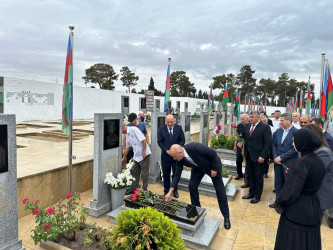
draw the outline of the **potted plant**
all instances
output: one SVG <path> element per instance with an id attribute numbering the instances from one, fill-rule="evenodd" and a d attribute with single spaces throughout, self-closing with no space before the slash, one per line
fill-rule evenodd
<path id="1" fill-rule="evenodd" d="M 110 185 L 111 197 L 111 206 L 112 210 L 113 210 L 121 206 L 123 203 L 124 195 L 125 197 L 126 187 L 127 187 L 131 185 L 134 178 L 131 174 L 131 170 L 134 165 L 134 161 L 132 158 L 131 160 L 122 171 L 121 173 L 118 173 L 116 177 L 110 172 L 106 174 L 106 176 L 104 182 Z"/>

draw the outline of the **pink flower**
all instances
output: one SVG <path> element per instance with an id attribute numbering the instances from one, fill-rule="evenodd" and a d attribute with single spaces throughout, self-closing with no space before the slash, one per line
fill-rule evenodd
<path id="1" fill-rule="evenodd" d="M 77 194 L 80 196 L 83 194 L 79 192 Z"/>
<path id="2" fill-rule="evenodd" d="M 53 214 L 54 212 L 53 207 L 52 207 L 47 210 L 47 214 Z"/>
<path id="3" fill-rule="evenodd" d="M 92 233 L 93 229 L 91 229 L 90 228 L 89 233 Z"/>
<path id="4" fill-rule="evenodd" d="M 47 224 L 46 223 L 45 227 L 47 230 L 51 228 L 51 226 Z"/>
<path id="5" fill-rule="evenodd" d="M 33 215 L 38 215 L 39 213 L 39 209 L 36 209 L 33 213 Z"/>
<path id="6" fill-rule="evenodd" d="M 132 196 L 131 200 L 134 201 L 136 200 L 136 195 L 134 194 L 132 194 Z"/>
<path id="7" fill-rule="evenodd" d="M 23 204 L 26 204 L 29 200 L 30 199 L 26 198 L 23 200 Z"/>
<path id="8" fill-rule="evenodd" d="M 33 202 L 33 205 L 35 205 L 40 201 L 38 200 L 37 200 Z"/>
<path id="9" fill-rule="evenodd" d="M 67 193 L 66 198 L 68 198 L 72 197 L 72 194 L 68 194 Z"/>
<path id="10" fill-rule="evenodd" d="M 221 129 L 223 127 L 219 124 L 215 125 L 217 126 L 217 128 Z"/>

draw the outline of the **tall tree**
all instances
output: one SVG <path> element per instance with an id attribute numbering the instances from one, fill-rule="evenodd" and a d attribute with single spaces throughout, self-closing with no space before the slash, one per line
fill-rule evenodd
<path id="1" fill-rule="evenodd" d="M 262 78 L 259 82 L 257 88 L 256 86 L 255 95 L 260 98 L 257 100 L 265 105 L 268 105 L 269 103 L 268 97 L 269 99 L 270 97 L 272 101 L 275 97 L 274 93 L 275 85 L 276 84 L 275 80 L 269 78 L 267 79 Z"/>
<path id="2" fill-rule="evenodd" d="M 287 90 L 289 83 L 290 78 L 288 75 L 288 73 L 282 73 L 277 82 L 277 86 L 276 91 L 277 89 L 277 94 L 279 97 L 278 105 L 282 106 L 286 106 L 287 98 Z"/>
<path id="3" fill-rule="evenodd" d="M 154 81 L 152 77 L 150 79 L 149 87 L 148 85 L 148 90 L 155 90 L 154 83 Z"/>
<path id="4" fill-rule="evenodd" d="M 186 76 L 186 72 L 182 71 L 175 71 L 170 75 L 171 95 L 172 96 L 184 96 L 182 97 L 190 96 L 191 94 L 196 92 L 196 88 L 195 88 L 193 83 L 190 82 L 189 77 Z"/>
<path id="5" fill-rule="evenodd" d="M 128 87 L 128 92 L 130 93 L 131 86 L 135 86 L 136 85 L 138 80 L 139 80 L 139 76 L 135 76 L 135 73 L 131 72 L 129 68 L 126 66 L 125 66 L 119 71 L 121 72 L 121 76 L 120 80 L 123 82 L 123 86 L 124 86 Z"/>
<path id="6" fill-rule="evenodd" d="M 256 80 L 253 76 L 253 75 L 255 72 L 255 70 L 252 70 L 250 65 L 245 65 L 240 69 L 240 72 L 237 76 L 237 81 L 235 82 L 235 86 L 240 86 L 240 90 L 243 96 L 246 95 L 248 101 L 248 97 L 254 95 L 254 92 L 256 84 Z"/>
<path id="7" fill-rule="evenodd" d="M 114 81 L 118 80 L 119 75 L 117 75 L 112 66 L 102 63 L 98 63 L 85 70 L 86 76 L 82 77 L 83 80 L 84 78 L 85 83 L 91 82 L 92 83 L 98 84 L 101 90 L 102 89 L 112 90 L 115 88 L 114 85 Z"/>
<path id="8" fill-rule="evenodd" d="M 203 97 L 202 91 L 201 88 L 198 92 L 197 98 L 200 99 L 204 98 Z"/>
<path id="9" fill-rule="evenodd" d="M 135 88 L 134 87 L 131 91 L 131 93 L 137 93 Z"/>
<path id="10" fill-rule="evenodd" d="M 212 78 L 213 79 L 212 88 L 215 89 L 221 89 L 221 91 L 222 95 L 219 95 L 219 97 L 223 99 L 223 94 L 225 87 L 225 86 L 227 82 L 227 86 L 230 100 L 235 100 L 236 94 L 237 80 L 233 74 L 231 73 L 227 74 L 227 75 L 225 74 L 219 75 Z"/>

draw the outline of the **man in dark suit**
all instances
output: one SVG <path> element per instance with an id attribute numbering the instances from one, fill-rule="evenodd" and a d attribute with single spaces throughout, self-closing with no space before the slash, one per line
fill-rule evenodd
<path id="1" fill-rule="evenodd" d="M 167 123 L 159 128 L 157 138 L 157 142 L 162 151 L 161 155 L 162 167 L 163 176 L 164 182 L 164 195 L 168 192 L 170 188 L 170 180 L 171 168 L 173 173 L 172 178 L 173 179 L 175 175 L 176 166 L 177 162 L 170 156 L 170 147 L 174 144 L 178 144 L 183 146 L 185 142 L 185 137 L 181 126 L 176 124 L 175 124 L 173 115 L 167 115 L 165 119 Z M 175 199 L 179 197 L 179 196 L 176 185 L 174 192 Z"/>
<path id="2" fill-rule="evenodd" d="M 333 137 L 326 131 L 322 133 L 325 135 L 324 136 L 332 151 L 333 151 Z M 317 118 L 313 118 L 311 121 L 311 123 L 313 123 L 317 125 L 322 131 L 324 131 L 324 123 L 321 119 Z"/>
<path id="3" fill-rule="evenodd" d="M 250 187 L 249 193 L 241 198 L 246 199 L 252 199 L 250 203 L 259 203 L 263 189 L 263 182 L 264 162 L 270 148 L 272 139 L 270 126 L 260 121 L 260 111 L 252 111 L 250 114 L 250 120 L 251 126 L 247 127 L 245 131 L 245 146 L 244 150 L 247 163 L 247 173 L 248 183 Z"/>
<path id="4" fill-rule="evenodd" d="M 231 226 L 229 216 L 228 200 L 225 191 L 224 184 L 222 180 L 222 163 L 215 150 L 200 143 L 192 142 L 182 146 L 175 144 L 170 147 L 170 155 L 175 160 L 183 164 L 177 167 L 176 175 L 172 182 L 170 190 L 165 196 L 166 201 L 170 200 L 171 194 L 177 185 L 181 176 L 182 165 L 185 165 L 192 168 L 189 186 L 191 201 L 191 205 L 200 206 L 198 187 L 204 175 L 206 174 L 210 176 L 212 180 L 215 189 L 220 210 L 224 218 L 224 227 L 229 230 Z"/>
<path id="5" fill-rule="evenodd" d="M 268 123 L 268 125 L 273 127 L 273 123 L 271 119 L 269 119 L 266 113 L 266 111 L 260 111 L 260 115 L 262 116 L 262 115 L 266 117 L 267 117 Z"/>
<path id="6" fill-rule="evenodd" d="M 293 136 L 297 129 L 292 124 L 292 116 L 288 113 L 283 113 L 280 118 L 280 124 L 283 126 L 276 131 L 273 136 L 272 146 L 272 150 L 274 162 L 274 167 L 275 179 L 274 183 L 276 194 L 276 199 L 277 199 L 282 189 L 284 183 L 287 176 L 284 167 L 280 164 L 283 164 L 290 169 L 293 165 L 294 161 L 298 158 L 298 154 L 293 145 Z M 269 205 L 269 207 L 273 208 L 275 207 L 275 203 Z"/>

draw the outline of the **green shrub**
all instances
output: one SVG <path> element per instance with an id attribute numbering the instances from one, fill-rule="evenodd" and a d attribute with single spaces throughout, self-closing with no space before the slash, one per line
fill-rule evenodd
<path id="1" fill-rule="evenodd" d="M 226 167 L 224 164 L 222 167 L 222 175 L 221 173 L 222 177 L 227 178 L 229 177 L 230 173 L 226 168 Z"/>
<path id="2" fill-rule="evenodd" d="M 232 136 L 233 137 L 228 138 L 228 136 L 221 134 L 219 134 L 217 138 L 212 138 L 210 145 L 211 148 L 217 149 L 219 148 L 224 149 L 228 149 L 233 150 L 234 146 L 234 143 L 236 138 Z"/>
<path id="3" fill-rule="evenodd" d="M 176 224 L 162 213 L 149 207 L 145 208 L 124 210 L 116 218 L 118 225 L 114 227 L 110 236 L 106 238 L 104 245 L 109 249 L 134 249 L 138 250 L 151 249 L 185 249 L 184 243 L 180 235 L 180 230 L 178 229 Z"/>

